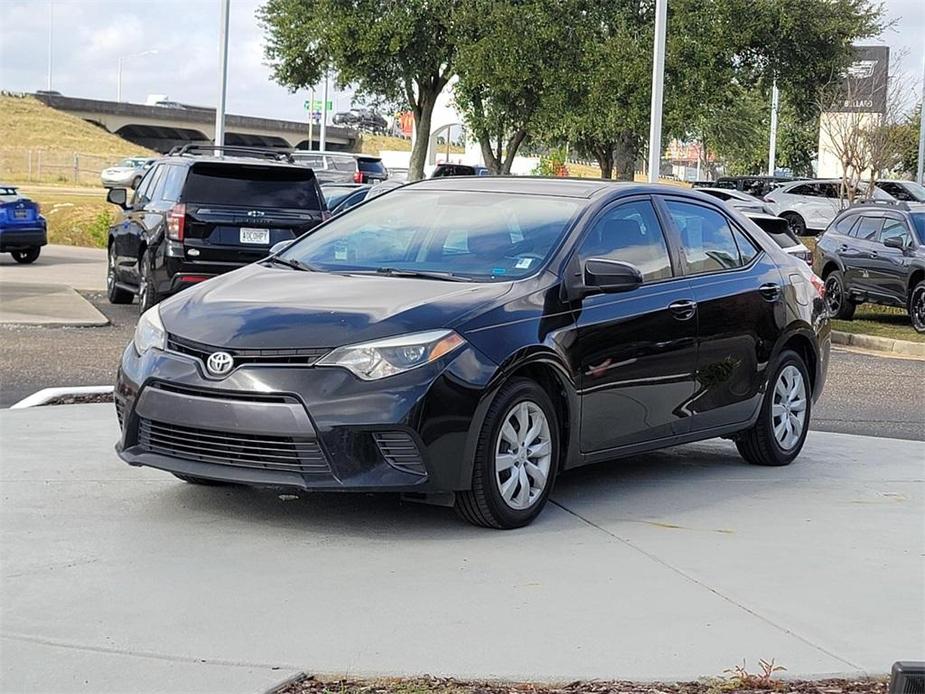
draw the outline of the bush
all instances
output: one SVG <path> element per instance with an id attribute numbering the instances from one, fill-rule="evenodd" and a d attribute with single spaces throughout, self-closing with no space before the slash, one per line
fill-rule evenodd
<path id="1" fill-rule="evenodd" d="M 565 150 L 561 148 L 557 148 L 542 156 L 537 166 L 532 173 L 539 176 L 545 176 L 568 177 L 569 171 L 566 162 L 566 154 Z"/>

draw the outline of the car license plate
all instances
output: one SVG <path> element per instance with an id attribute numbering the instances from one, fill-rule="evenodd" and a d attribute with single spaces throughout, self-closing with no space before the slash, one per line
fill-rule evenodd
<path id="1" fill-rule="evenodd" d="M 373 177 L 369 177 L 368 180 L 370 184 L 378 184 L 378 183 L 382 182 L 382 179 Z"/>
<path id="2" fill-rule="evenodd" d="M 268 245 L 270 240 L 270 234 L 268 229 L 240 228 L 240 242 L 243 244 L 257 244 Z"/>
<path id="3" fill-rule="evenodd" d="M 26 219 L 30 216 L 28 210 L 22 209 L 24 210 L 15 210 L 13 215 L 15 219 Z"/>

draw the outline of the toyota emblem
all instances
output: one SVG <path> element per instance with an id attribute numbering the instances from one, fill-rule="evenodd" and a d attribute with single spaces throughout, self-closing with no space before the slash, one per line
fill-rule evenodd
<path id="1" fill-rule="evenodd" d="M 207 364 L 208 371 L 214 375 L 221 376 L 230 372 L 233 366 L 233 358 L 228 352 L 215 352 L 208 357 Z"/>

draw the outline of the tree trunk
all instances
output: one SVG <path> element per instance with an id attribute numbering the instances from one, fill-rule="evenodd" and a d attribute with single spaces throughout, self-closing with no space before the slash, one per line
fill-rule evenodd
<path id="1" fill-rule="evenodd" d="M 610 142 L 596 144 L 593 149 L 593 153 L 601 171 L 601 179 L 611 179 L 613 176 L 613 167 L 614 163 L 613 152 L 613 143 Z"/>
<path id="2" fill-rule="evenodd" d="M 500 174 L 501 164 L 495 154 L 489 135 L 484 132 L 478 133 L 478 138 L 484 162 L 486 167 L 493 176 Z"/>
<path id="3" fill-rule="evenodd" d="M 415 181 L 423 178 L 431 134 L 431 126 L 433 111 L 438 97 L 447 82 L 447 77 L 436 75 L 429 78 L 422 83 L 417 83 L 417 95 L 413 94 L 410 83 L 406 83 L 406 90 L 415 122 L 415 130 L 416 134 L 412 148 L 409 166 L 408 181 Z"/>
<path id="4" fill-rule="evenodd" d="M 619 134 L 611 156 L 612 156 L 615 177 L 618 180 L 629 181 L 634 181 L 635 165 L 638 154 L 638 139 L 632 132 L 624 131 Z"/>
<path id="5" fill-rule="evenodd" d="M 525 129 L 520 128 L 510 137 L 507 143 L 507 147 L 503 163 L 500 172 L 503 175 L 509 175 L 514 159 L 519 148 L 528 133 Z"/>

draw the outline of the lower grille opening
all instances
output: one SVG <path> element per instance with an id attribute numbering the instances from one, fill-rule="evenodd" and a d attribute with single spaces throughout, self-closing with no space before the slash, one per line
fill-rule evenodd
<path id="1" fill-rule="evenodd" d="M 410 435 L 404 432 L 395 431 L 387 432 L 374 432 L 373 437 L 384 459 L 391 465 L 397 469 L 417 475 L 426 476 L 426 470 L 419 449 Z"/>
<path id="2" fill-rule="evenodd" d="M 201 429 L 141 418 L 139 422 L 138 443 L 146 451 L 187 460 L 217 464 L 240 468 L 293 472 L 315 475 L 330 475 L 330 469 L 317 440 Z"/>

